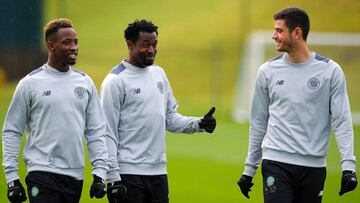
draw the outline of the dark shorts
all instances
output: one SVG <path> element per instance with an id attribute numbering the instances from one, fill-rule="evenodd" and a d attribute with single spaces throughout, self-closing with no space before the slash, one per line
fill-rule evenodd
<path id="1" fill-rule="evenodd" d="M 127 188 L 128 199 L 127 199 L 126 203 L 169 203 L 169 197 L 168 182 L 167 175 L 153 175 L 149 176 L 139 175 L 133 175 L 121 174 L 121 178 L 124 184 Z"/>
<path id="2" fill-rule="evenodd" d="M 80 199 L 82 190 L 83 182 L 82 180 L 77 180 L 69 176 L 40 171 L 32 171 L 26 176 L 25 181 L 27 185 L 27 190 L 29 199 L 31 203 L 78 203 Z"/>
<path id="3" fill-rule="evenodd" d="M 320 203 L 322 199 L 323 188 L 326 176 L 326 168 L 324 167 L 318 168 L 301 166 L 283 163 L 275 161 L 267 160 L 263 160 L 262 165 L 263 184 L 264 200 L 265 203 Z"/>

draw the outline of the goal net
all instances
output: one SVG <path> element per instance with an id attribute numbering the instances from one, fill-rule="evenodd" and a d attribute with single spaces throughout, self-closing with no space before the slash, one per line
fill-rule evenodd
<path id="1" fill-rule="evenodd" d="M 336 33 L 314 32 L 310 32 L 307 40 L 309 48 L 319 54 L 330 58 L 339 64 L 344 71 L 347 83 L 347 87 L 354 125 L 360 125 L 360 91 L 357 89 L 360 85 L 360 33 Z M 250 114 L 251 101 L 258 68 L 266 61 L 282 53 L 280 53 L 275 50 L 275 44 L 272 38 L 272 31 L 256 31 L 251 34 L 245 45 L 243 54 L 240 66 L 240 70 L 237 79 L 235 102 L 233 113 L 233 119 L 238 123 L 248 122 Z"/>

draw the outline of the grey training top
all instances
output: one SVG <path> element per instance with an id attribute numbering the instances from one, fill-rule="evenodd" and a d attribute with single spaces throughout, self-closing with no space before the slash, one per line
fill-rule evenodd
<path id="1" fill-rule="evenodd" d="M 259 69 L 251 108 L 250 135 L 248 153 L 244 174 L 254 176 L 260 160 L 267 159 L 297 165 L 312 167 L 325 167 L 331 129 L 333 127 L 336 139 L 341 155 L 342 170 L 350 170 L 355 171 L 354 140 L 351 116 L 344 75 L 339 65 L 332 60 L 313 53 L 311 58 L 303 63 L 292 63 L 287 60 L 287 53 L 279 56 L 263 64 Z"/>
<path id="2" fill-rule="evenodd" d="M 87 146 L 90 160 L 93 167 L 93 173 L 105 179 L 107 171 L 107 153 L 105 139 L 105 133 L 106 123 L 101 108 L 97 92 L 92 80 L 86 75 L 71 68 L 66 72 L 60 72 L 53 68 L 45 64 L 22 79 L 17 86 L 7 114 L 3 128 L 2 138 L 3 150 L 3 164 L 7 182 L 18 179 L 18 158 L 20 150 L 22 134 L 26 128 L 27 139 L 23 152 L 24 159 L 28 172 L 33 171 L 46 171 L 71 176 L 79 180 L 83 179 L 84 173 L 85 158 L 84 153 L 84 135 L 87 141 Z"/>
<path id="3" fill-rule="evenodd" d="M 144 68 L 140 68 L 124 61 L 117 66 L 114 67 L 104 80 L 101 87 L 100 101 L 107 120 L 107 142 L 109 157 L 109 166 L 108 181 L 112 182 L 120 179 L 119 174 L 154 175 L 167 174 L 166 168 L 165 131 L 188 133 L 203 131 L 198 124 L 200 118 L 183 116 L 176 112 L 178 105 L 173 95 L 169 81 L 163 69 L 156 65 L 148 66 Z"/>

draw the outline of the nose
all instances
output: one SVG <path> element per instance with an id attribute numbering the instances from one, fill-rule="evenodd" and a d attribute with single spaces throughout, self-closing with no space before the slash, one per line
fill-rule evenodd
<path id="1" fill-rule="evenodd" d="M 71 45 L 70 49 L 73 50 L 78 50 L 78 46 L 77 43 L 71 43 Z"/>
<path id="2" fill-rule="evenodd" d="M 157 49 L 155 46 L 150 46 L 147 51 L 150 53 L 156 53 Z"/>
<path id="3" fill-rule="evenodd" d="M 274 31 L 272 35 L 272 39 L 276 39 L 277 37 L 277 33 Z"/>

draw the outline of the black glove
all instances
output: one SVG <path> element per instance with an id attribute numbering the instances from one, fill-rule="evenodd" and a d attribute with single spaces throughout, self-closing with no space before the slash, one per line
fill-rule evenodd
<path id="1" fill-rule="evenodd" d="M 13 203 L 20 203 L 26 201 L 27 199 L 25 190 L 21 183 L 19 179 L 12 181 L 8 183 L 8 191 L 7 196 L 10 202 Z"/>
<path id="2" fill-rule="evenodd" d="M 102 178 L 97 176 L 98 175 L 93 175 L 93 177 L 94 179 L 90 189 L 90 196 L 92 199 L 95 195 L 96 198 L 103 198 L 106 193 L 105 183 L 103 179 Z"/>
<path id="3" fill-rule="evenodd" d="M 249 199 L 250 198 L 248 193 L 250 192 L 248 191 L 252 191 L 251 190 L 250 188 L 255 184 L 253 183 L 252 182 L 252 177 L 248 176 L 244 174 L 243 174 L 240 179 L 239 179 L 237 183 L 240 188 L 241 191 L 243 195 Z"/>
<path id="4" fill-rule="evenodd" d="M 357 185 L 357 182 L 356 173 L 352 171 L 346 170 L 342 172 L 341 188 L 339 194 L 341 197 L 344 193 L 349 192 L 355 189 Z"/>
<path id="5" fill-rule="evenodd" d="M 122 181 L 115 181 L 115 182 L 107 184 L 107 194 L 108 202 L 111 203 L 120 203 L 126 200 L 127 198 L 127 190 L 125 186 L 126 185 L 123 185 Z"/>
<path id="6" fill-rule="evenodd" d="M 215 130 L 216 124 L 216 119 L 212 116 L 215 111 L 215 107 L 212 107 L 208 113 L 200 120 L 199 125 L 200 128 L 205 129 L 206 132 L 211 133 Z"/>

